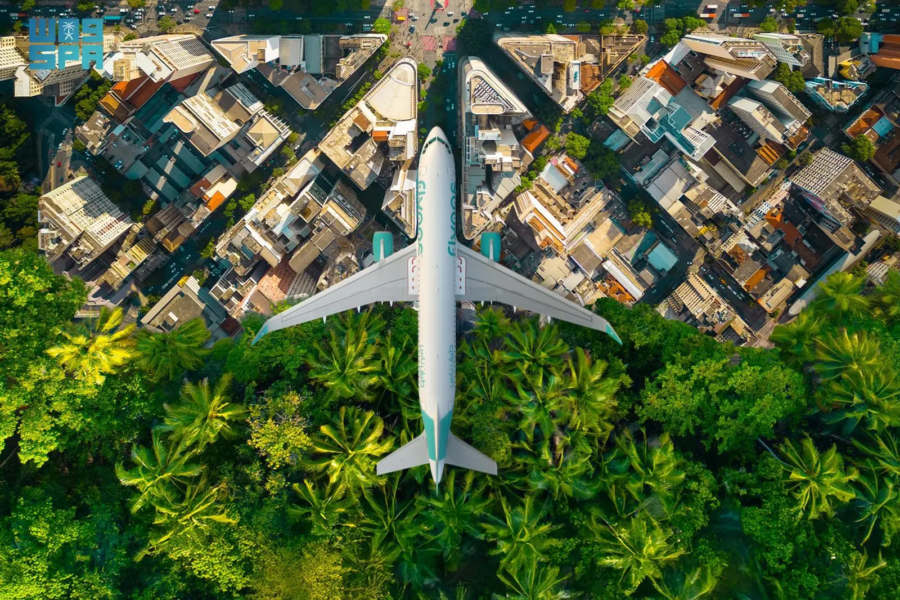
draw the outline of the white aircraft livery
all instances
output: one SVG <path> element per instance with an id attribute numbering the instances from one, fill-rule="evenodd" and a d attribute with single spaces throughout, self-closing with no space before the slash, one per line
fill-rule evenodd
<path id="1" fill-rule="evenodd" d="M 456 243 L 456 179 L 454 159 L 449 143 L 441 128 L 434 128 L 427 137 L 420 154 L 417 185 L 417 243 L 394 253 L 391 234 L 377 233 L 374 240 L 376 264 L 268 320 L 255 338 L 253 344 L 267 333 L 376 302 L 418 302 L 419 326 L 418 354 L 419 396 L 424 429 L 423 433 L 379 462 L 376 469 L 379 475 L 427 464 L 436 483 L 440 482 L 445 464 L 496 475 L 496 463 L 452 434 L 450 430 L 456 389 L 456 301 L 499 302 L 557 319 L 605 332 L 621 343 L 618 336 L 606 320 L 498 264 L 500 253 L 500 235 L 488 232 L 481 237 L 481 254 Z"/>

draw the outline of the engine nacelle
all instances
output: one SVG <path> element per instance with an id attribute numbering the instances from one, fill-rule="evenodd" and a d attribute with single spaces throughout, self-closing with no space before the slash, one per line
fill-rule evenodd
<path id="1" fill-rule="evenodd" d="M 393 254 L 393 237 L 391 233 L 387 232 L 376 232 L 373 237 L 373 249 L 375 261 L 379 262 L 389 257 Z"/>
<path id="2" fill-rule="evenodd" d="M 481 240 L 481 254 L 490 259 L 496 262 L 499 261 L 501 252 L 501 238 L 500 233 L 493 232 L 482 233 Z"/>

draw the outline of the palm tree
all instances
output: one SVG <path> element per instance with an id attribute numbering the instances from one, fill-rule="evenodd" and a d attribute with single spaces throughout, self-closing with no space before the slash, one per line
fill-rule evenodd
<path id="1" fill-rule="evenodd" d="M 871 296 L 871 300 L 877 314 L 890 321 L 893 321 L 900 317 L 900 273 L 894 270 L 890 270 L 883 285 L 879 286 Z"/>
<path id="2" fill-rule="evenodd" d="M 499 572 L 497 577 L 514 593 L 502 596 L 494 594 L 495 600 L 505 599 L 510 600 L 563 600 L 575 596 L 559 588 L 567 580 L 563 577 L 559 577 L 560 569 L 541 565 L 536 558 L 525 564 Z"/>
<path id="3" fill-rule="evenodd" d="M 46 350 L 47 354 L 56 359 L 64 369 L 78 378 L 92 385 L 100 386 L 104 383 L 106 375 L 114 373 L 121 367 L 137 356 L 131 336 L 135 328 L 133 324 L 119 329 L 125 315 L 121 308 L 110 310 L 104 307 L 96 320 L 85 321 L 78 325 L 73 325 L 69 331 L 59 331 L 66 341 Z"/>
<path id="4" fill-rule="evenodd" d="M 211 527 L 217 523 L 229 524 L 237 522 L 227 515 L 220 504 L 226 493 L 224 483 L 210 488 L 205 472 L 198 480 L 188 482 L 184 493 L 180 495 L 170 494 L 155 505 L 157 509 L 154 527 L 150 533 L 149 547 L 140 553 L 136 559 L 140 560 L 145 554 L 155 554 L 178 539 L 187 539 L 187 546 L 198 546 L 204 543 Z"/>
<path id="5" fill-rule="evenodd" d="M 511 509 L 505 497 L 501 496 L 502 520 L 491 514 L 483 525 L 486 538 L 495 541 L 496 547 L 489 552 L 501 556 L 500 566 L 504 568 L 515 568 L 529 563 L 534 560 L 544 561 L 548 551 L 559 544 L 559 540 L 550 537 L 551 533 L 560 527 L 544 520 L 547 504 L 540 508 L 535 507 L 535 496 L 526 495 L 522 504 Z"/>
<path id="6" fill-rule="evenodd" d="M 856 481 L 856 498 L 854 502 L 859 508 L 862 514 L 856 522 L 868 522 L 868 529 L 862 544 L 865 544 L 872 534 L 877 523 L 881 520 L 881 528 L 885 539 L 883 545 L 888 545 L 892 537 L 900 528 L 900 506 L 898 506 L 898 499 L 900 495 L 895 487 L 893 478 L 881 478 L 872 466 L 868 474 L 862 474 Z"/>
<path id="7" fill-rule="evenodd" d="M 154 380 L 167 379 L 172 381 L 184 371 L 193 371 L 200 367 L 209 350 L 203 347 L 211 336 L 202 319 L 197 318 L 185 323 L 170 332 L 151 333 L 145 330 L 137 337 L 137 349 L 140 354 L 137 362 L 138 366 L 148 372 Z"/>
<path id="8" fill-rule="evenodd" d="M 847 585 L 851 593 L 850 600 L 861 600 L 865 597 L 871 586 L 877 579 L 872 577 L 877 571 L 887 566 L 887 562 L 883 560 L 880 554 L 877 560 L 874 564 L 868 564 L 868 554 L 864 552 L 861 554 L 857 553 L 850 559 L 847 580 Z"/>
<path id="9" fill-rule="evenodd" d="M 859 295 L 866 283 L 866 276 L 859 277 L 849 272 L 836 272 L 829 276 L 825 282 L 819 284 L 818 296 L 814 303 L 815 308 L 821 312 L 835 314 L 836 316 L 862 314 L 868 307 L 868 298 Z"/>
<path id="10" fill-rule="evenodd" d="M 376 458 L 392 449 L 394 442 L 390 439 L 380 440 L 384 430 L 383 420 L 371 411 L 363 411 L 357 408 L 343 406 L 331 424 L 321 425 L 320 434 L 312 437 L 313 451 L 317 456 L 304 462 L 312 470 L 327 473 L 330 483 L 337 484 L 339 489 L 344 488 L 354 495 L 357 490 L 368 487 L 376 483 L 375 466 Z"/>
<path id="11" fill-rule="evenodd" d="M 393 343 L 390 333 L 380 346 L 376 364 L 373 373 L 379 387 L 383 388 L 383 392 L 396 399 L 413 399 L 418 366 L 415 355 L 414 349 L 407 338 L 403 338 L 398 344 Z M 401 409 L 403 404 L 401 400 Z"/>
<path id="12" fill-rule="evenodd" d="M 536 492 L 545 491 L 555 500 L 561 498 L 588 499 L 594 497 L 602 485 L 603 481 L 591 477 L 594 471 L 591 461 L 591 451 L 578 448 L 557 457 L 551 452 L 549 439 L 540 444 L 536 456 L 526 464 L 527 475 L 525 479 L 530 489 Z"/>
<path id="13" fill-rule="evenodd" d="M 504 336 L 508 332 L 511 323 L 509 319 L 500 308 L 493 307 L 485 310 L 479 310 L 475 326 L 472 331 L 475 339 L 485 346 L 489 346 L 496 340 Z"/>
<path id="14" fill-rule="evenodd" d="M 375 361 L 376 344 L 370 342 L 368 331 L 350 328 L 340 337 L 333 327 L 330 333 L 329 343 L 324 346 L 316 344 L 317 354 L 310 362 L 310 377 L 324 386 L 328 391 L 326 401 L 355 398 L 362 400 L 370 400 L 374 398 L 373 388 L 378 382 L 378 377 L 375 373 L 379 366 Z"/>
<path id="15" fill-rule="evenodd" d="M 195 456 L 193 452 L 185 451 L 184 447 L 175 440 L 165 440 L 161 428 L 153 429 L 151 447 L 134 446 L 131 456 L 135 466 L 132 470 L 126 470 L 121 462 L 115 466 L 117 476 L 123 485 L 136 487 L 141 493 L 131 501 L 131 511 L 136 512 L 149 503 L 153 504 L 161 499 L 170 495 L 175 484 L 186 485 L 189 480 L 202 472 L 203 466 L 189 461 Z"/>
<path id="16" fill-rule="evenodd" d="M 810 311 L 803 311 L 796 319 L 787 324 L 777 326 L 772 332 L 770 339 L 778 348 L 786 363 L 801 367 L 813 359 L 817 341 L 822 327 L 822 321 Z"/>
<path id="17" fill-rule="evenodd" d="M 541 328 L 535 319 L 530 319 L 523 323 L 517 322 L 512 328 L 509 335 L 505 340 L 507 356 L 513 361 L 516 372 L 533 380 L 547 371 L 562 366 L 562 358 L 567 351 L 566 345 L 558 336 L 558 332 L 555 326 Z"/>
<path id="18" fill-rule="evenodd" d="M 865 332 L 849 334 L 846 329 L 842 329 L 838 334 L 819 341 L 816 357 L 816 368 L 823 380 L 830 380 L 842 377 L 849 377 L 861 375 L 865 376 L 885 368 L 878 339 Z"/>
<path id="19" fill-rule="evenodd" d="M 568 380 L 553 372 L 545 382 L 539 375 L 536 379 L 516 375 L 517 397 L 513 410 L 520 415 L 519 427 L 524 433 L 530 443 L 534 440 L 538 430 L 544 439 L 549 439 L 557 430 L 559 425 L 567 421 L 568 417 L 566 412 L 568 388 Z"/>
<path id="20" fill-rule="evenodd" d="M 856 447 L 874 461 L 875 469 L 878 473 L 889 475 L 893 477 L 900 476 L 900 440 L 894 437 L 893 433 L 889 431 L 885 431 L 874 434 L 870 438 L 870 444 L 864 444 L 855 438 L 851 441 Z"/>
<path id="21" fill-rule="evenodd" d="M 788 475 L 785 483 L 797 500 L 797 510 L 802 513 L 806 512 L 809 519 L 816 519 L 820 514 L 833 515 L 833 499 L 842 504 L 851 500 L 856 496 L 850 483 L 858 478 L 858 472 L 854 467 L 848 472 L 844 472 L 843 459 L 834 444 L 823 456 L 818 452 L 811 438 L 806 437 L 802 440 L 800 451 L 796 449 L 789 439 L 780 448 L 785 457 L 784 468 Z"/>
<path id="22" fill-rule="evenodd" d="M 423 495 L 416 497 L 421 513 L 428 524 L 430 542 L 436 542 L 448 564 L 455 564 L 461 550 L 463 537 L 467 535 L 478 539 L 481 535 L 479 521 L 482 516 L 488 514 L 492 503 L 491 499 L 486 497 L 484 485 L 475 486 L 475 476 L 473 471 L 467 471 L 457 486 L 457 470 L 451 470 L 442 484 L 435 491 L 435 495 Z"/>
<path id="23" fill-rule="evenodd" d="M 598 564 L 621 571 L 620 583 L 624 581 L 629 594 L 634 592 L 646 578 L 657 581 L 662 575 L 662 569 L 676 560 L 684 553 L 683 549 L 677 547 L 672 540 L 673 532 L 662 527 L 646 513 L 640 512 L 634 517 L 617 526 L 605 522 L 599 523 L 596 519 L 596 512 L 589 527 L 596 535 L 603 553 L 598 559 Z"/>
<path id="24" fill-rule="evenodd" d="M 575 361 L 569 358 L 570 393 L 569 397 L 570 409 L 570 424 L 572 428 L 593 432 L 599 435 L 604 443 L 613 427 L 612 422 L 617 406 L 615 395 L 621 383 L 621 379 L 612 379 L 603 377 L 607 367 L 606 361 L 593 361 L 582 348 L 575 348 Z"/>
<path id="25" fill-rule="evenodd" d="M 653 585 L 665 600 L 696 600 L 709 596 L 717 586 L 719 578 L 710 566 L 702 566 L 689 571 L 682 571 L 676 568 L 666 570 L 661 580 L 652 580 Z"/>
<path id="26" fill-rule="evenodd" d="M 866 427 L 872 431 L 882 431 L 889 427 L 900 427 L 900 386 L 895 379 L 894 372 L 885 367 L 867 372 L 854 372 L 847 375 L 844 379 L 830 382 L 824 391 L 824 398 L 838 409 L 825 412 L 822 419 L 831 424 L 845 422 L 844 433 L 850 434 L 860 422 L 865 422 Z"/>
<path id="27" fill-rule="evenodd" d="M 165 425 L 173 431 L 175 436 L 190 445 L 196 443 L 200 452 L 207 445 L 215 441 L 219 435 L 226 438 L 234 438 L 238 435 L 233 428 L 233 424 L 242 421 L 247 411 L 242 406 L 230 402 L 228 391 L 232 378 L 231 374 L 226 374 L 221 377 L 212 391 L 207 378 L 198 384 L 186 382 L 180 393 L 182 402 L 174 406 L 164 405 L 166 413 Z"/>
<path id="28" fill-rule="evenodd" d="M 415 538 L 419 535 L 418 529 L 410 524 L 418 512 L 413 499 L 398 500 L 398 491 L 401 474 L 396 473 L 388 475 L 386 484 L 375 491 L 365 488 L 361 490 L 368 506 L 366 510 L 366 516 L 359 528 L 369 533 L 378 540 L 387 540 L 390 545 L 399 547 L 403 553 L 412 553 Z"/>
<path id="29" fill-rule="evenodd" d="M 617 484 L 621 492 L 626 492 L 636 501 L 650 510 L 656 518 L 663 518 L 671 515 L 679 499 L 686 475 L 681 468 L 682 460 L 676 451 L 669 435 L 664 432 L 654 443 L 642 429 L 641 440 L 636 443 L 633 436 L 629 430 L 625 430 L 616 440 L 616 448 L 608 453 L 604 463 L 607 467 L 609 475 L 607 480 Z"/>
<path id="30" fill-rule="evenodd" d="M 374 344 L 378 341 L 378 337 L 380 333 L 386 325 L 385 321 L 377 314 L 371 310 L 361 312 L 348 311 L 341 314 L 335 319 L 329 320 L 329 327 L 340 339 L 349 335 L 363 334 L 369 344 Z"/>
<path id="31" fill-rule="evenodd" d="M 401 554 L 401 549 L 381 539 L 371 537 L 367 541 L 353 544 L 346 544 L 343 549 L 342 556 L 344 560 L 345 578 L 348 582 L 345 590 L 348 598 L 381 598 L 372 593 L 383 589 L 394 580 L 394 567 Z"/>
<path id="32" fill-rule="evenodd" d="M 334 529 L 352 505 L 352 499 L 344 498 L 344 491 L 330 484 L 323 489 L 317 486 L 307 479 L 301 484 L 293 484 L 293 488 L 303 503 L 290 506 L 288 510 L 290 515 L 294 518 L 308 521 L 311 525 L 313 535 L 320 536 L 327 536 L 334 535 Z"/>

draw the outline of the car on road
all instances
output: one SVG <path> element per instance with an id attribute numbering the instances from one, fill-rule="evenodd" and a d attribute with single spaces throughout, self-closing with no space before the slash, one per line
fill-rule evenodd
<path id="1" fill-rule="evenodd" d="M 56 168 L 60 168 L 61 166 L 61 161 L 58 161 L 56 166 L 58 167 Z"/>
<path id="2" fill-rule="evenodd" d="M 416 29 L 415 30 L 415 26 L 410 26 L 409 28 L 409 32 L 411 33 L 415 33 Z"/>
<path id="3" fill-rule="evenodd" d="M 200 14 L 201 11 L 199 9 L 195 8 L 193 11 L 194 14 Z"/>
<path id="4" fill-rule="evenodd" d="M 213 13 L 208 13 L 204 16 L 207 18 L 208 18 L 208 19 L 213 17 Z"/>
<path id="5" fill-rule="evenodd" d="M 405 44 L 406 47 L 409 48 L 412 46 L 411 42 L 407 41 Z"/>

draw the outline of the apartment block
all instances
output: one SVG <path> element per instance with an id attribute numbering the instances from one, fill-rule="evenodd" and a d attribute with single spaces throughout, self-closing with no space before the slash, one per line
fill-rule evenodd
<path id="1" fill-rule="evenodd" d="M 239 83 L 220 91 L 213 90 L 214 95 L 203 93 L 187 98 L 173 108 L 164 116 L 163 121 L 172 124 L 183 133 L 192 146 L 204 156 L 209 156 L 216 151 L 230 164 L 229 170 L 235 177 L 252 172 L 270 156 L 290 134 L 288 126 L 281 120 L 263 109 L 263 105 L 243 84 Z"/>
<path id="2" fill-rule="evenodd" d="M 493 38 L 495 42 L 527 76 L 540 86 L 542 90 L 567 112 L 573 109 L 630 55 L 646 39 L 641 35 L 610 36 L 590 35 L 559 35 L 555 34 L 527 35 L 516 33 L 496 33 Z"/>
<path id="3" fill-rule="evenodd" d="M 583 172 L 581 165 L 564 154 L 552 159 L 534 182 L 531 188 L 522 192 L 516 197 L 514 206 L 518 219 L 532 228 L 537 242 L 541 248 L 552 248 L 557 254 L 566 254 L 578 244 L 586 234 L 586 228 L 615 194 L 604 186 L 587 185 L 585 178 L 592 179 Z"/>
<path id="4" fill-rule="evenodd" d="M 223 305 L 207 290 L 203 288 L 193 276 L 183 278 L 171 288 L 165 294 L 141 319 L 142 326 L 153 332 L 170 332 L 183 324 L 196 319 L 201 319 L 211 333 L 210 345 L 219 340 L 234 336 L 242 330 L 240 324 L 228 314 Z"/>
<path id="5" fill-rule="evenodd" d="M 681 151 L 695 160 L 700 158 L 713 147 L 715 141 L 709 134 L 692 126 L 694 119 L 688 111 L 678 103 L 664 86 L 653 80 L 642 76 L 637 78 L 629 88 L 617 98 L 608 115 L 630 138 L 637 141 L 638 132 L 643 132 L 650 141 L 657 142 L 665 136 Z"/>
<path id="6" fill-rule="evenodd" d="M 883 191 L 859 167 L 854 160 L 825 148 L 816 153 L 812 163 L 790 176 L 790 182 L 801 190 L 801 194 L 822 218 L 824 226 L 831 231 L 850 225 L 854 219 L 849 209 L 865 210 Z"/>
<path id="7" fill-rule="evenodd" d="M 774 70 L 777 64 L 775 57 L 766 45 L 759 41 L 714 34 L 695 34 L 685 35 L 681 41 L 694 52 L 704 55 L 704 61 L 711 68 L 752 80 L 763 80 Z"/>
<path id="8" fill-rule="evenodd" d="M 728 105 L 742 121 L 763 138 L 775 142 L 793 150 L 808 138 L 809 133 L 803 122 L 794 120 L 787 125 L 779 119 L 761 103 L 751 99 L 742 97 L 734 97 Z"/>
<path id="9" fill-rule="evenodd" d="M 49 261 L 53 262 L 67 254 L 79 267 L 84 267 L 101 255 L 126 233 L 133 224 L 130 218 L 126 215 L 106 197 L 96 182 L 84 175 L 74 179 L 44 195 L 39 198 L 38 219 L 42 226 L 38 234 L 39 249 L 46 254 Z"/>
<path id="10" fill-rule="evenodd" d="M 382 205 L 382 209 L 403 231 L 406 236 L 411 239 L 416 238 L 417 226 L 416 194 L 417 176 L 417 171 L 410 168 L 413 161 L 407 161 L 399 166 L 394 172 L 391 183 L 386 190 Z"/>
<path id="11" fill-rule="evenodd" d="M 884 173 L 900 183 L 900 135 L 897 135 L 900 124 L 900 77 L 895 76 L 890 84 L 884 87 L 862 113 L 843 130 L 849 138 L 854 139 L 862 135 L 869 139 L 876 147 L 876 151 L 871 161 Z"/>
<path id="12" fill-rule="evenodd" d="M 180 80 L 203 72 L 216 61 L 197 36 L 185 34 L 161 35 L 121 42 L 117 51 L 106 56 L 100 72 L 107 78 L 117 82 L 130 81 L 144 77 L 149 78 L 153 82 Z"/>
<path id="13" fill-rule="evenodd" d="M 15 78 L 17 70 L 21 67 L 27 67 L 29 62 L 24 54 L 17 48 L 15 36 L 0 37 L 0 81 L 10 80 Z"/>
<path id="14" fill-rule="evenodd" d="M 460 138 L 462 146 L 462 234 L 467 239 L 473 239 L 495 223 L 494 212 L 521 182 L 520 172 L 532 159 L 522 142 L 526 129 L 523 123 L 531 118 L 529 111 L 482 60 L 476 57 L 466 57 L 458 65 L 460 80 Z"/>
<path id="15" fill-rule="evenodd" d="M 240 35 L 214 40 L 211 45 L 230 65 L 239 74 L 255 69 L 273 85 L 281 88 L 307 110 L 315 110 L 339 86 L 361 67 L 385 42 L 388 37 L 378 34 L 367 34 L 347 36 L 314 34 L 316 35 Z"/>
<path id="16" fill-rule="evenodd" d="M 409 58 L 399 60 L 372 88 L 358 104 L 348 111 L 328 133 L 319 145 L 325 155 L 361 189 L 367 189 L 381 173 L 386 162 L 402 164 L 416 157 L 418 141 L 416 125 L 417 121 L 418 83 L 416 62 Z"/>
<path id="17" fill-rule="evenodd" d="M 753 35 L 753 40 L 762 42 L 774 56 L 778 62 L 782 62 L 797 67 L 805 67 L 810 61 L 810 55 L 806 50 L 802 40 L 799 36 L 791 34 L 771 33 L 758 33 Z"/>
<path id="18" fill-rule="evenodd" d="M 766 80 L 767 81 L 748 81 L 744 89 L 749 96 L 761 102 L 770 110 L 788 127 L 793 121 L 804 123 L 810 118 L 811 113 L 799 99 L 782 84 L 778 82 Z"/>

